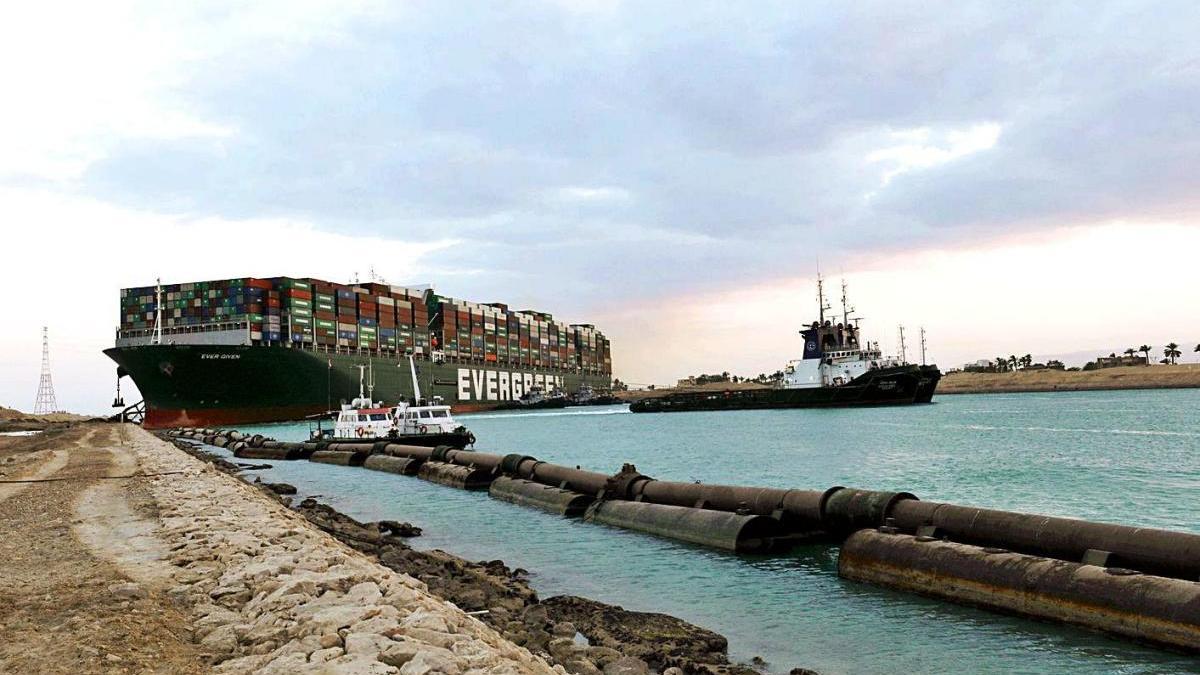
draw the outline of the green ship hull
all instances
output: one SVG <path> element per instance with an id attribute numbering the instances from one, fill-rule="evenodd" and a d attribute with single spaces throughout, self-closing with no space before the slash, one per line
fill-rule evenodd
<path id="1" fill-rule="evenodd" d="M 359 394 L 360 366 L 367 366 L 374 385 L 370 397 L 389 404 L 414 397 L 408 357 L 361 353 L 332 353 L 280 346 L 184 345 L 165 344 L 115 347 L 104 351 L 137 386 L 146 404 L 145 427 L 154 428 L 189 426 L 219 427 L 239 424 L 296 420 L 335 409 Z M 611 388 L 609 375 L 492 363 L 456 361 L 433 362 L 427 358 L 415 359 L 422 397 L 440 396 L 458 413 L 502 407 L 535 386 L 547 391 L 557 387 L 572 394 L 585 385 L 604 392 Z"/>

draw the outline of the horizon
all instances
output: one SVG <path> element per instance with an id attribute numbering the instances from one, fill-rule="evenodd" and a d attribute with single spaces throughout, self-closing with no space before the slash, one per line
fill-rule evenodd
<path id="1" fill-rule="evenodd" d="M 1200 287 L 1200 222 L 1192 172 L 1200 159 L 1200 48 L 1190 31 L 1198 6 L 1000 7 L 986 4 L 728 8 L 598 2 L 524 3 L 466 13 L 432 3 L 276 3 L 208 8 L 53 3 L 17 8 L 0 31 L 1 70 L 18 94 L 0 114 L 0 199 L 8 258 L 0 273 L 7 327 L 0 338 L 0 402 L 25 411 L 36 398 L 42 325 L 48 326 L 52 370 L 60 408 L 87 413 L 108 410 L 117 368 L 100 350 L 112 346 L 121 288 L 171 281 L 284 276 L 346 280 L 373 270 L 398 286 L 429 283 L 448 296 L 539 309 L 571 323 L 592 323 L 612 340 L 614 378 L 663 386 L 698 373 L 770 374 L 801 353 L 797 330 L 816 315 L 816 271 L 828 280 L 835 312 L 843 277 L 868 339 L 895 354 L 897 325 L 928 331 L 929 361 L 947 369 L 1009 353 L 1073 364 L 1142 344 L 1180 343 L 1184 363 L 1197 363 L 1200 321 L 1189 294 Z"/>

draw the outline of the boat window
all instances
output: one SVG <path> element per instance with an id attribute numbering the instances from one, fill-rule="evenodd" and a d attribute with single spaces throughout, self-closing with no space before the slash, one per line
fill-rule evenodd
<path id="1" fill-rule="evenodd" d="M 419 414 L 424 418 L 428 418 L 432 416 L 431 415 L 430 411 L 423 411 Z"/>
<path id="2" fill-rule="evenodd" d="M 432 417 L 438 418 L 442 418 L 449 417 L 449 412 L 444 410 L 434 410 L 431 414 Z"/>
<path id="3" fill-rule="evenodd" d="M 383 421 L 387 419 L 387 415 L 382 413 L 374 413 L 369 416 L 372 421 Z"/>

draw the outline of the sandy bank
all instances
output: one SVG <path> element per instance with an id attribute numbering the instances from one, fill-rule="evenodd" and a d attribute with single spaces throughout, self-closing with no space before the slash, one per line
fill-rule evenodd
<path id="1" fill-rule="evenodd" d="M 429 594 L 424 583 L 383 567 L 366 556 L 339 543 L 257 489 L 187 455 L 134 426 L 82 425 L 5 446 L 0 456 L 4 492 L 0 496 L 0 604 L 7 635 L 0 645 L 0 671 L 19 672 L 422 673 L 561 673 L 454 606 Z"/>
<path id="2" fill-rule="evenodd" d="M 1001 393 L 1138 389 L 1194 388 L 1200 386 L 1200 364 L 1180 364 L 1172 366 L 1166 365 L 1135 366 L 1086 371 L 1025 370 L 1006 373 L 989 373 L 955 372 L 943 376 L 936 394 Z"/>

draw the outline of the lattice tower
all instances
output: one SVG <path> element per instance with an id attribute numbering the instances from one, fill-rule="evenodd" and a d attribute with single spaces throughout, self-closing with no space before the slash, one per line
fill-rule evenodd
<path id="1" fill-rule="evenodd" d="M 38 390 L 33 412 L 35 414 L 46 414 L 58 411 L 52 380 L 50 366 L 47 328 L 43 326 L 43 350 L 41 372 Z"/>

